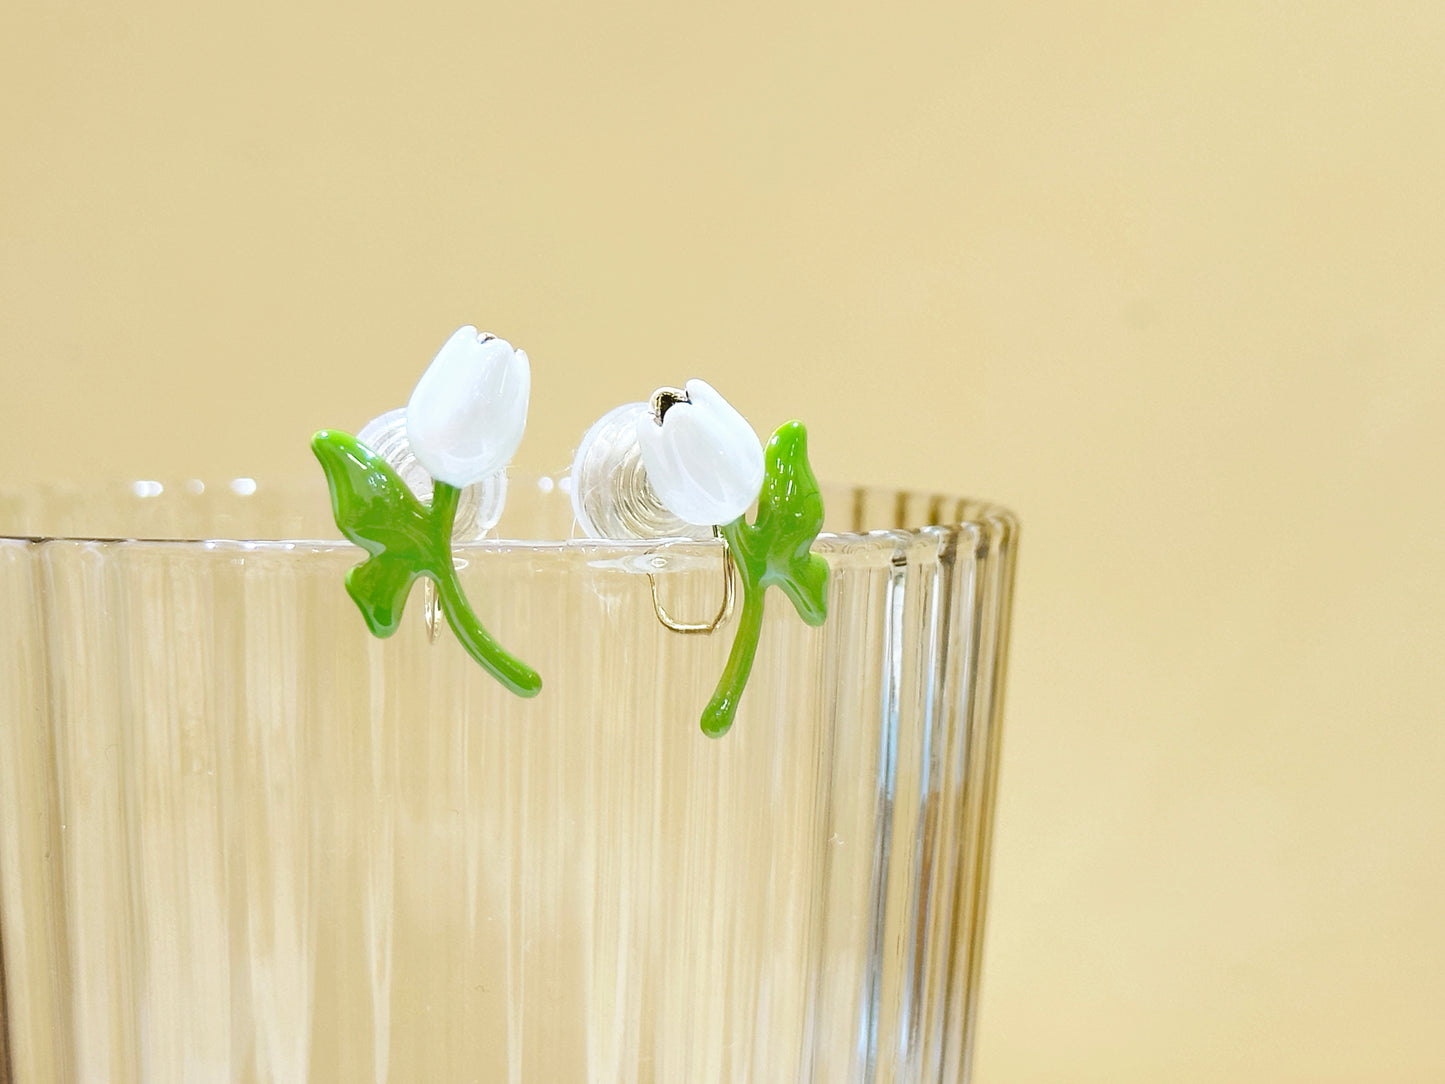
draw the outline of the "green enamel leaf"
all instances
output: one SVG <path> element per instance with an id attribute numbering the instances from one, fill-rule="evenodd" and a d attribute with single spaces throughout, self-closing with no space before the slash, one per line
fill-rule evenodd
<path id="1" fill-rule="evenodd" d="M 312 448 L 328 480 L 334 517 L 339 528 L 346 537 L 372 554 L 388 553 L 413 559 L 421 566 L 434 559 L 438 542 L 428 508 L 420 502 L 390 465 L 354 436 L 343 432 L 323 430 L 313 437 Z"/>
<path id="2" fill-rule="evenodd" d="M 807 456 L 806 428 L 797 420 L 785 423 L 773 435 L 765 450 L 765 475 L 755 522 L 750 526 L 742 516 L 722 529 L 744 583 L 744 604 L 737 633 L 722 677 L 700 723 L 708 736 L 719 737 L 731 727 L 739 701 L 751 671 L 760 636 L 766 587 L 781 587 L 805 622 L 815 627 L 825 621 L 828 563 L 810 550 L 825 521 L 822 496 Z"/>
<path id="3" fill-rule="evenodd" d="M 459 584 L 451 554 L 451 538 L 459 491 L 446 483 L 435 482 L 432 506 L 424 505 L 389 465 L 356 437 L 343 432 L 322 430 L 313 437 L 312 448 L 327 477 L 334 518 L 343 535 L 372 555 L 347 573 L 346 588 L 360 610 L 370 631 L 378 637 L 390 636 L 398 629 L 408 594 L 417 577 L 427 575 L 437 584 L 439 599 L 450 626 L 468 653 L 510 690 L 522 696 L 535 696 L 542 686 L 539 675 L 503 649 L 479 622 Z"/>
<path id="4" fill-rule="evenodd" d="M 416 569 L 403 560 L 387 555 L 376 555 L 348 571 L 345 581 L 346 589 L 358 606 L 372 635 L 385 639 L 395 633 L 399 627 L 408 594 L 419 573 Z"/>
<path id="5" fill-rule="evenodd" d="M 312 447 L 328 480 L 334 517 L 342 533 L 373 556 L 348 572 L 345 587 L 361 611 L 370 631 L 378 637 L 388 637 L 398 629 L 407 597 L 416 577 L 437 562 L 438 553 L 430 528 L 430 514 L 391 467 L 354 436 L 342 432 L 322 431 L 313 438 Z"/>
<path id="6" fill-rule="evenodd" d="M 757 578 L 761 584 L 781 586 L 805 622 L 816 627 L 826 619 L 827 561 L 809 551 L 824 523 L 824 508 L 820 489 L 808 459 L 806 429 L 800 421 L 789 421 L 776 431 L 765 450 L 765 478 L 759 501 L 759 513 L 743 544 L 749 551 L 750 564 L 761 561 L 762 570 Z"/>

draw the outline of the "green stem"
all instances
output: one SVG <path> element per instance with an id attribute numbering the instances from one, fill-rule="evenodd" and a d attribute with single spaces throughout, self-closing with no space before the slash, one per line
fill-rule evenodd
<path id="1" fill-rule="evenodd" d="M 761 585 L 756 585 L 744 578 L 745 599 L 739 625 L 727 663 L 714 694 L 701 716 L 701 727 L 705 734 L 715 738 L 723 736 L 731 728 L 739 700 L 748 680 L 759 642 L 763 616 L 765 588 Z"/>
<path id="2" fill-rule="evenodd" d="M 434 479 L 433 495 L 431 505 L 431 517 L 440 543 L 449 551 L 451 544 L 456 511 L 459 503 L 460 491 L 458 487 Z"/>
<path id="3" fill-rule="evenodd" d="M 509 690 L 522 697 L 536 696 L 541 688 L 540 675 L 507 651 L 484 628 L 472 609 L 460 585 L 451 556 L 451 544 L 454 519 L 460 491 L 449 483 L 435 482 L 432 513 L 441 550 L 436 566 L 428 571 L 438 588 L 439 597 L 450 627 L 471 656 Z"/>

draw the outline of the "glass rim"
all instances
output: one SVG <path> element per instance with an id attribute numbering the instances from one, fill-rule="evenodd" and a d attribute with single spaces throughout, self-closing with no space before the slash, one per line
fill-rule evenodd
<path id="1" fill-rule="evenodd" d="M 903 542 L 943 531 L 974 530 L 1012 535 L 1018 531 L 1018 517 L 1008 508 L 989 500 L 878 485 L 853 485 L 822 482 L 825 508 L 842 501 L 852 529 L 822 531 L 813 547 L 823 553 L 850 551 L 861 545 L 896 546 Z M 289 476 L 271 480 L 242 476 L 212 486 L 193 478 L 166 481 L 113 478 L 82 482 L 48 481 L 22 485 L 0 485 L 0 515 L 7 504 L 60 499 L 134 500 L 136 509 L 158 498 L 194 502 L 224 500 L 247 501 L 259 494 L 295 505 L 325 503 L 325 484 Z M 39 544 L 63 542 L 112 545 L 186 547 L 228 551 L 281 552 L 298 549 L 318 552 L 358 550 L 356 544 L 336 534 L 241 537 L 244 532 L 190 533 L 79 533 L 15 531 L 0 517 L 0 542 Z M 615 539 L 578 535 L 562 538 L 526 538 L 491 532 L 482 538 L 453 541 L 457 553 L 559 553 L 612 550 L 638 554 L 664 547 L 677 554 L 716 554 L 722 540 L 673 536 Z M 537 497 L 571 503 L 565 483 L 531 471 L 508 469 L 508 486 L 531 483 Z M 877 516 L 877 509 L 888 509 L 892 515 Z"/>

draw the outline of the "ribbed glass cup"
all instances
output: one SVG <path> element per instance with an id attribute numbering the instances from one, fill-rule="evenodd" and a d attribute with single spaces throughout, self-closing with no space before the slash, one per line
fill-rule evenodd
<path id="1" fill-rule="evenodd" d="M 817 548 L 831 564 L 828 621 L 811 629 L 772 591 L 756 665 L 731 733 L 713 741 L 697 722 L 724 664 L 737 618 L 710 635 L 678 635 L 659 623 L 653 593 L 678 620 L 707 621 L 722 600 L 722 544 L 506 540 L 568 537 L 571 506 L 550 480 L 513 477 L 497 539 L 457 547 L 462 583 L 488 629 L 544 677 L 541 696 L 513 697 L 469 659 L 445 627 L 429 637 L 421 584 L 394 639 L 372 639 L 341 581 L 363 553 L 338 539 L 321 487 L 145 482 L 107 492 L 59 491 L 0 498 L 0 661 L 0 943 L 3 947 L 3 1057 L 15 1082 L 88 1081 L 957 1081 L 967 1077 L 977 990 L 1016 528 L 1006 511 L 970 502 L 859 490 L 826 491 L 830 520 Z"/>

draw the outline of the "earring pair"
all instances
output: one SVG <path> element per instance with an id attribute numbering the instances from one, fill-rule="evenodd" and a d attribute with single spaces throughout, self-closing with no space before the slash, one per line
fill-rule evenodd
<path id="1" fill-rule="evenodd" d="M 525 351 L 468 325 L 450 336 L 416 385 L 406 408 L 380 416 L 355 436 L 335 430 L 319 431 L 311 444 L 328 480 L 334 516 L 341 532 L 370 555 L 347 573 L 346 586 L 374 636 L 391 636 L 399 626 L 406 599 L 417 578 L 425 577 L 442 613 L 467 652 L 508 689 L 521 696 L 535 696 L 541 690 L 541 676 L 502 648 L 478 620 L 457 578 L 450 551 L 459 526 L 475 535 L 497 523 L 505 496 L 505 470 L 524 433 L 530 390 L 530 365 Z M 593 538 L 721 537 L 728 577 L 734 567 L 743 585 L 743 612 L 725 670 L 701 720 L 704 732 L 719 737 L 730 728 L 749 675 L 761 632 L 764 593 L 769 586 L 780 586 L 806 623 L 818 626 L 826 617 L 827 563 L 809 551 L 824 522 L 821 495 L 807 457 L 805 427 L 798 421 L 783 424 L 764 448 L 745 418 L 705 381 L 689 380 L 683 389 L 661 388 L 646 403 L 628 403 L 607 413 L 588 430 L 577 450 L 571 474 L 573 510 L 580 530 Z M 668 626 L 682 631 L 712 631 L 709 626 Z M 756 501 L 758 512 L 750 525 L 745 513 Z"/>

